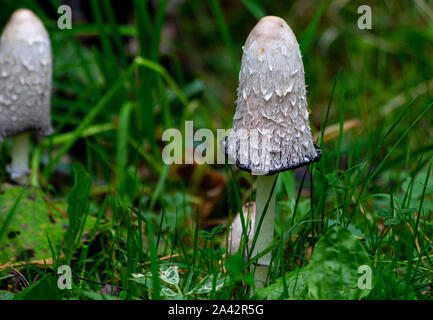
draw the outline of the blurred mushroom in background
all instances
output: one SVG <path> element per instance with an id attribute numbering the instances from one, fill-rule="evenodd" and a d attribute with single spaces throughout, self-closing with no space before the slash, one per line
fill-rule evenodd
<path id="1" fill-rule="evenodd" d="M 322 151 L 314 144 L 309 122 L 303 62 L 299 45 L 293 31 L 283 19 L 273 16 L 267 16 L 260 20 L 251 32 L 243 48 L 243 55 L 239 81 L 237 106 L 233 121 L 233 128 L 223 144 L 227 158 L 241 169 L 258 176 L 256 193 L 257 219 L 254 225 L 254 234 L 258 233 L 257 240 L 254 246 L 252 257 L 257 256 L 268 248 L 273 241 L 276 200 L 275 187 L 278 173 L 298 168 L 320 160 Z M 272 258 L 272 251 L 257 259 L 255 274 L 256 287 L 263 287 L 266 282 Z"/>
<path id="2" fill-rule="evenodd" d="M 30 171 L 29 167 L 30 145 L 30 133 L 36 132 L 46 136 L 54 132 L 51 123 L 52 60 L 51 45 L 48 33 L 40 19 L 31 11 L 26 9 L 21 9 L 14 12 L 4 30 L 0 40 L 0 141 L 9 138 L 13 138 L 11 155 L 12 161 L 7 170 L 14 182 L 23 185 L 27 184 Z"/>

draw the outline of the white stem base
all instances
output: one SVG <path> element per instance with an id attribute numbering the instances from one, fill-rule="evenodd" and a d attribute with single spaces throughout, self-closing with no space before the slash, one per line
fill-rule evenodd
<path id="1" fill-rule="evenodd" d="M 28 133 L 24 133 L 13 138 L 11 155 L 12 161 L 7 170 L 10 175 L 12 180 L 17 183 L 21 185 L 25 185 L 28 183 L 30 171 L 29 167 L 30 145 L 30 138 Z"/>
<path id="2" fill-rule="evenodd" d="M 268 207 L 260 229 L 258 235 L 253 254 L 254 256 L 267 249 L 272 242 L 274 237 L 274 225 L 276 201 L 276 193 L 275 189 L 270 199 Z M 256 204 L 255 231 L 256 233 L 262 213 L 269 198 L 274 184 L 278 175 L 271 176 L 257 176 Z M 254 277 L 255 287 L 258 288 L 264 287 L 266 280 L 272 255 L 271 251 L 258 260 Z"/>

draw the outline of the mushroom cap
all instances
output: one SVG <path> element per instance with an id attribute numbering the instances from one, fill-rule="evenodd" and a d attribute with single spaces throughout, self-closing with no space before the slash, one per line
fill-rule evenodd
<path id="1" fill-rule="evenodd" d="M 51 111 L 52 69 L 52 57 L 50 39 L 47 31 L 41 21 L 31 10 L 21 9 L 14 12 L 6 26 L 0 39 L 0 141 L 26 132 L 38 132 L 45 135 L 51 134 L 53 130 L 51 126 Z"/>
<path id="2" fill-rule="evenodd" d="M 286 22 L 281 18 L 273 16 L 268 16 L 259 21 L 250 34 L 243 48 L 243 55 L 239 81 L 237 106 L 233 121 L 233 128 L 226 139 L 224 145 L 225 152 L 231 162 L 236 164 L 239 168 L 260 175 L 270 175 L 280 172 L 297 168 L 319 160 L 321 156 L 321 150 L 314 144 L 309 123 L 309 114 L 307 105 L 304 69 L 299 45 L 293 32 Z"/>

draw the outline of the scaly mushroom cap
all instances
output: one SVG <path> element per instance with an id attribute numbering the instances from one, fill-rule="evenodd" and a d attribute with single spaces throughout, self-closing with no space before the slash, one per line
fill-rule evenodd
<path id="1" fill-rule="evenodd" d="M 52 134 L 50 109 L 51 99 L 52 73 L 52 56 L 49 36 L 41 21 L 29 10 L 22 9 L 14 12 L 3 32 L 0 41 L 0 141 L 7 138 L 26 132 L 39 132 L 45 135 Z"/>
<path id="2" fill-rule="evenodd" d="M 243 49 L 243 55 L 239 81 L 237 107 L 233 122 L 233 129 L 226 140 L 225 151 L 230 160 L 240 168 L 258 174 L 273 174 L 283 171 L 297 168 L 319 160 L 321 156 L 321 151 L 313 142 L 309 122 L 303 64 L 299 45 L 293 32 L 284 20 L 278 17 L 268 16 L 259 21 L 250 34 Z M 242 143 L 246 143 L 249 147 L 245 148 L 240 147 Z"/>

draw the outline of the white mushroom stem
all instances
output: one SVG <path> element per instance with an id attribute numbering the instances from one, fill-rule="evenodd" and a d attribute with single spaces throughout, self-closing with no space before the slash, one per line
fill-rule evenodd
<path id="1" fill-rule="evenodd" d="M 12 150 L 11 154 L 12 160 L 8 170 L 11 175 L 11 179 L 15 182 L 19 184 L 23 185 L 27 184 L 28 180 L 28 176 L 30 172 L 29 166 L 30 146 L 30 139 L 28 133 L 24 133 L 14 137 L 12 143 Z"/>
<path id="2" fill-rule="evenodd" d="M 274 222 L 275 218 L 276 196 L 275 189 L 271 197 L 272 189 L 278 175 L 274 175 L 270 176 L 258 176 L 257 180 L 256 199 L 256 207 L 255 234 L 258 232 L 258 236 L 254 248 L 253 256 L 254 256 L 262 252 L 268 248 L 272 242 L 274 237 Z M 272 252 L 269 252 L 258 260 L 254 276 L 256 288 L 264 287 L 266 280 L 269 268 L 271 262 Z M 258 228 L 262 213 L 265 215 L 259 231 Z M 270 199 L 268 207 L 266 212 L 263 211 L 270 196 Z"/>

